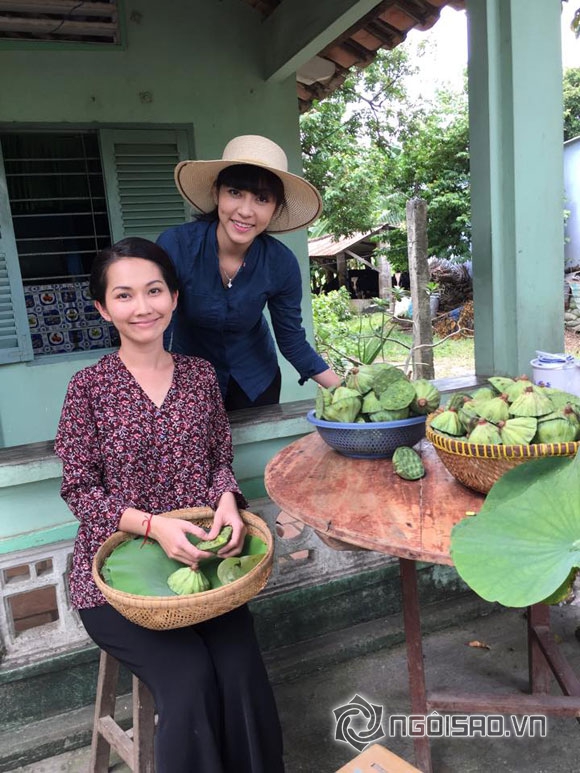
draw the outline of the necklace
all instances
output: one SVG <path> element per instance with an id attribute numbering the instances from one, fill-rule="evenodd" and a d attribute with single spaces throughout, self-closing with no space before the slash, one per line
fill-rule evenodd
<path id="1" fill-rule="evenodd" d="M 243 261 L 236 270 L 233 275 L 229 275 L 221 265 L 220 270 L 227 281 L 227 288 L 230 289 L 233 282 L 244 265 L 245 265 Z"/>

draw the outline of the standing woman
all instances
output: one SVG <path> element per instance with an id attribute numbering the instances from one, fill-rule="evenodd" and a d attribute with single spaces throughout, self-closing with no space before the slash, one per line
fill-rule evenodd
<path id="1" fill-rule="evenodd" d="M 263 313 L 268 308 L 276 341 L 282 354 L 299 371 L 301 384 L 311 378 L 324 387 L 339 385 L 340 379 L 307 342 L 301 316 L 302 282 L 298 262 L 293 253 L 269 233 L 284 233 L 306 227 L 320 215 L 322 204 L 318 191 L 304 179 L 287 171 L 287 159 L 283 150 L 269 139 L 254 134 L 233 138 L 225 147 L 221 160 L 180 162 L 175 169 L 176 185 L 182 196 L 202 214 L 194 221 L 166 230 L 157 241 L 171 257 L 179 278 L 181 293 L 169 338 L 169 346 L 175 352 L 198 355 L 212 362 L 216 370 L 227 411 L 279 402 L 281 379 L 274 341 Z"/>
<path id="2" fill-rule="evenodd" d="M 216 511 L 209 538 L 215 537 L 225 523 L 232 526 L 232 536 L 220 556 L 239 554 L 244 540 L 244 525 L 238 509 L 246 504 L 233 474 L 231 437 L 213 366 L 199 358 L 167 353 L 162 339 L 177 302 L 177 279 L 170 259 L 159 246 L 142 238 L 127 238 L 97 255 L 90 279 L 90 292 L 101 315 L 119 330 L 120 349 L 75 374 L 69 384 L 54 447 L 64 466 L 61 494 L 80 523 L 75 543 L 69 583 L 71 601 L 94 643 L 126 665 L 152 691 L 158 716 L 155 744 L 156 773 L 283 773 L 282 742 L 275 702 L 258 647 L 251 616 L 246 606 L 196 625 L 170 630 L 150 630 L 131 622 L 109 605 L 91 577 L 92 560 L 101 544 L 118 529 L 157 540 L 167 555 L 191 567 L 212 554 L 197 549 L 187 540 L 188 533 L 207 538 L 202 529 L 186 520 L 161 517 L 161 512 L 188 507 L 209 506 Z"/>

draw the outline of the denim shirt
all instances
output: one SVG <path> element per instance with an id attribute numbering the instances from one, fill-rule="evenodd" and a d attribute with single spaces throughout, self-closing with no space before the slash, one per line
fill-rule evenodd
<path id="1" fill-rule="evenodd" d="M 160 235 L 157 242 L 169 254 L 177 271 L 180 293 L 177 308 L 167 335 L 171 350 L 178 353 L 203 357 L 214 364 L 223 396 L 231 375 L 251 400 L 256 399 L 270 384 L 275 377 L 278 366 L 275 345 L 263 311 L 267 304 L 278 349 L 300 374 L 300 384 L 329 367 L 308 343 L 302 323 L 301 310 L 302 291 L 300 270 L 296 257 L 285 245 L 267 234 L 261 234 L 254 240 L 230 288 L 224 286 L 220 275 L 216 232 L 217 222 L 195 221 L 169 229 Z"/>

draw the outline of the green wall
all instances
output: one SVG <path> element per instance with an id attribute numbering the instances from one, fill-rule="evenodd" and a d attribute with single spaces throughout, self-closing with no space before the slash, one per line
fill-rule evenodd
<path id="1" fill-rule="evenodd" d="M 125 41 L 122 48 L 68 47 L 61 44 L 36 48 L 28 44 L 19 51 L 12 43 L 0 46 L 0 125 L 16 128 L 34 123 L 41 126 L 178 124 L 192 127 L 193 157 L 218 159 L 226 142 L 236 134 L 255 133 L 267 135 L 285 147 L 292 172 L 301 170 L 296 89 L 293 76 L 281 82 L 266 83 L 261 79 L 262 21 L 259 13 L 237 0 L 209 3 L 174 0 L 168 5 L 154 0 L 141 0 L 137 6 L 124 2 Z M 94 361 L 95 357 L 81 353 L 77 356 L 41 358 L 31 363 L 0 366 L 0 446 L 14 446 L 53 438 L 67 382 L 75 371 Z M 306 327 L 311 340 L 310 306 L 308 296 L 309 278 L 306 234 L 304 230 L 283 239 L 298 255 L 303 273 Z M 297 372 L 282 359 L 283 401 L 311 398 L 315 390 L 311 383 L 299 388 Z"/>

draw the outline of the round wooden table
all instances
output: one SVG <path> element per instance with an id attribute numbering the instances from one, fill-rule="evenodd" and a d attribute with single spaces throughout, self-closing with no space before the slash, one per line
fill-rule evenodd
<path id="1" fill-rule="evenodd" d="M 281 508 L 317 531 L 320 535 L 360 547 L 404 558 L 450 565 L 449 544 L 451 528 L 469 512 L 478 512 L 485 497 L 462 486 L 447 472 L 430 443 L 422 440 L 421 455 L 426 471 L 425 477 L 418 481 L 403 480 L 394 471 L 389 459 L 351 459 L 332 450 L 315 432 L 285 447 L 269 462 L 265 474 L 265 485 L 269 495 Z"/>
<path id="2" fill-rule="evenodd" d="M 405 481 L 395 474 L 389 459 L 367 460 L 350 458 L 333 451 L 315 432 L 299 439 L 280 451 L 268 464 L 265 473 L 265 486 L 270 497 L 280 508 L 315 530 L 323 542 L 336 549 L 362 548 L 389 554 L 399 558 L 412 714 L 424 716 L 434 710 L 449 712 L 580 716 L 580 682 L 561 654 L 550 631 L 549 606 L 538 604 L 528 608 L 528 638 L 530 694 L 455 694 L 426 692 L 416 568 L 416 560 L 451 565 L 450 536 L 453 526 L 470 512 L 478 512 L 485 497 L 459 484 L 443 466 L 431 444 L 423 440 L 419 448 L 426 471 L 425 477 L 418 481 Z M 432 773 L 429 736 L 414 738 L 416 765 L 426 773 Z M 550 696 L 552 674 L 556 677 L 565 696 Z"/>

